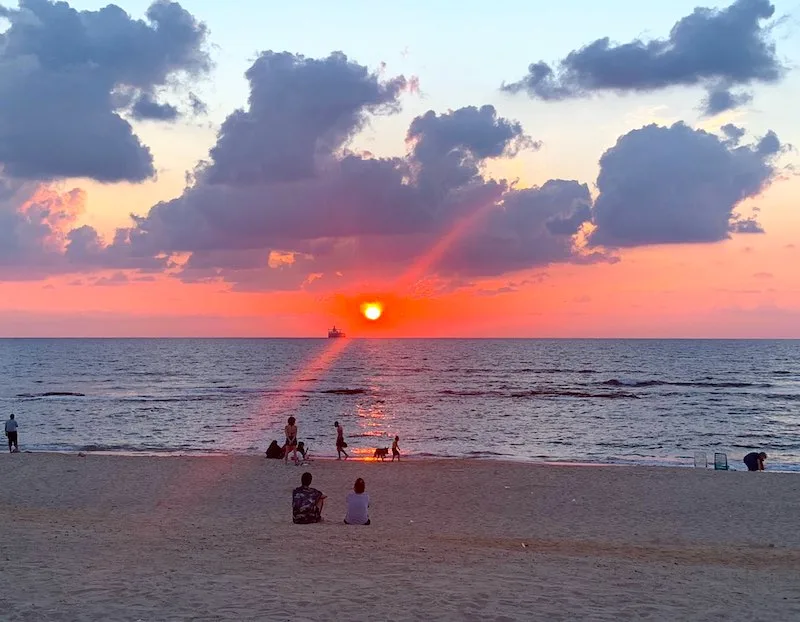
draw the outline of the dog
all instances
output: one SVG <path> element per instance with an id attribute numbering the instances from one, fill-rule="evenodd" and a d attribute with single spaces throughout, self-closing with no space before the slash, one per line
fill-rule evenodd
<path id="1" fill-rule="evenodd" d="M 376 458 L 380 458 L 383 462 L 388 455 L 389 448 L 387 447 L 385 448 L 376 448 L 373 457 Z"/>

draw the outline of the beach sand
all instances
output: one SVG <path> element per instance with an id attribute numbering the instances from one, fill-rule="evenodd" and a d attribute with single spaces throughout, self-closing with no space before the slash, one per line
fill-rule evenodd
<path id="1" fill-rule="evenodd" d="M 563 466 L 457 460 L 392 463 L 316 461 L 303 468 L 257 457 L 137 457 L 22 454 L 0 456 L 3 486 L 0 490 L 0 620 L 618 620 L 622 619 L 705 620 L 800 619 L 800 478 L 797 474 L 720 472 L 673 468 Z M 305 469 L 314 474 L 314 485 L 329 496 L 321 525 L 293 526 L 289 498 Z M 358 476 L 365 478 L 372 503 L 370 527 L 343 526 L 344 498 Z"/>

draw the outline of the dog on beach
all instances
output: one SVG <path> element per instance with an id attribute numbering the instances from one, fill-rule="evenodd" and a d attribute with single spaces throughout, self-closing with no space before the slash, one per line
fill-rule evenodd
<path id="1" fill-rule="evenodd" d="M 376 448 L 373 457 L 376 458 L 380 458 L 383 462 L 388 455 L 388 451 L 389 451 L 388 447 L 386 448 Z"/>

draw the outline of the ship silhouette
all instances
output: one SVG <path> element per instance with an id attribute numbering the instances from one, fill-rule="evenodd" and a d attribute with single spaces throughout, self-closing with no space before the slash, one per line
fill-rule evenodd
<path id="1" fill-rule="evenodd" d="M 342 338 L 346 337 L 346 334 L 342 331 L 338 330 L 334 325 L 333 328 L 328 330 L 328 338 Z"/>

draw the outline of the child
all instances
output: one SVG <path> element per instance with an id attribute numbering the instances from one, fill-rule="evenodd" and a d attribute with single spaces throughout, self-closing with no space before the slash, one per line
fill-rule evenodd
<path id="1" fill-rule="evenodd" d="M 392 461 L 393 463 L 396 457 L 399 462 L 400 461 L 399 440 L 399 436 L 395 436 L 392 446 Z"/>

